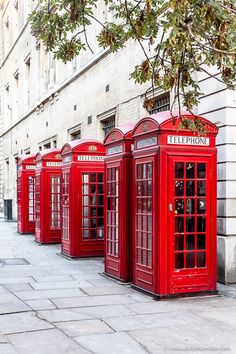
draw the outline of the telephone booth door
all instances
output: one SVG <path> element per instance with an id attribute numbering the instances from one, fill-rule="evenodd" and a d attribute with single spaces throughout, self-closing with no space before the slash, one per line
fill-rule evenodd
<path id="1" fill-rule="evenodd" d="M 61 158 L 59 149 L 48 149 L 41 152 L 36 155 L 36 174 L 35 197 L 36 223 L 35 240 L 40 243 L 61 243 Z"/>
<path id="2" fill-rule="evenodd" d="M 62 220 L 62 245 L 61 250 L 64 255 L 71 257 L 104 256 L 104 156 L 105 154 L 104 147 L 99 141 L 81 139 L 65 144 L 61 151 L 62 159 L 62 209 L 63 213 Z"/>
<path id="3" fill-rule="evenodd" d="M 35 232 L 35 159 L 35 155 L 27 155 L 19 157 L 17 165 L 17 231 L 22 234 L 33 233 Z"/>
<path id="4" fill-rule="evenodd" d="M 203 137 L 199 135 L 193 130 L 183 129 L 179 118 L 173 126 L 172 117 L 170 112 L 162 112 L 142 119 L 137 123 L 133 131 L 134 145 L 134 201 L 135 205 L 134 228 L 134 262 L 133 287 L 149 292 L 158 298 L 199 293 L 216 293 L 216 156 L 215 139 L 218 129 L 214 124 L 202 117 L 184 113 L 184 117 L 190 121 L 198 120 L 204 126 L 206 133 Z"/>
<path id="5" fill-rule="evenodd" d="M 186 292 L 190 288 L 192 292 L 199 289 L 204 290 L 208 290 L 209 284 L 213 283 L 211 268 L 215 267 L 212 263 L 212 256 L 211 251 L 215 246 L 211 239 L 211 228 L 215 228 L 214 223 L 212 226 L 211 213 L 211 182 L 212 161 L 211 157 L 197 156 L 169 156 L 168 161 L 168 174 L 169 193 L 168 197 L 169 203 L 169 220 L 168 224 L 169 228 L 168 233 L 171 239 L 170 258 L 170 268 L 171 272 L 170 293 Z"/>
<path id="6" fill-rule="evenodd" d="M 135 124 L 127 124 L 117 128 L 112 129 L 106 138 L 104 144 L 106 148 L 105 169 L 105 183 L 106 187 L 105 202 L 105 273 L 122 281 L 130 281 L 132 274 L 132 212 L 132 184 L 132 147 L 133 141 L 130 135 Z"/>
<path id="7" fill-rule="evenodd" d="M 145 286 L 146 290 L 152 292 L 155 286 L 155 282 L 157 281 L 157 275 L 155 278 L 155 270 L 156 245 L 156 241 L 153 236 L 154 232 L 153 228 L 155 227 L 153 223 L 155 219 L 153 215 L 153 208 L 156 207 L 154 196 L 156 191 L 156 187 L 153 182 L 156 165 L 153 157 L 136 158 L 135 161 L 134 173 L 136 182 L 134 191 L 135 201 L 134 225 L 135 229 L 134 238 L 134 260 L 135 264 L 134 269 L 135 272 L 134 277 L 137 287 Z"/>

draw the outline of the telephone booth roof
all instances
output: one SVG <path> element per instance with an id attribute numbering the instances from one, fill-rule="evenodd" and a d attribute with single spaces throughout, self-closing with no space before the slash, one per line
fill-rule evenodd
<path id="1" fill-rule="evenodd" d="M 122 125 L 119 127 L 114 128 L 109 132 L 107 136 L 104 140 L 104 143 L 105 145 L 117 141 L 123 140 L 132 139 L 132 132 L 135 126 L 135 123 L 128 123 L 123 125 Z"/>
<path id="2" fill-rule="evenodd" d="M 74 140 L 65 144 L 64 145 L 61 150 L 61 155 L 64 155 L 70 153 L 81 153 L 79 152 L 86 153 L 84 152 L 93 153 L 104 153 L 104 147 L 102 143 L 100 141 L 91 139 L 76 139 L 78 140 Z"/>
<path id="3" fill-rule="evenodd" d="M 35 161 L 38 161 L 50 159 L 56 159 L 54 158 L 61 160 L 60 149 L 52 148 L 50 149 L 46 149 L 37 153 L 35 159 Z"/>
<path id="4" fill-rule="evenodd" d="M 141 135 L 152 132 L 159 131 L 172 131 L 179 132 L 179 131 L 191 133 L 194 135 L 196 134 L 196 131 L 191 130 L 182 128 L 178 128 L 181 122 L 176 111 L 172 113 L 172 115 L 170 111 L 165 111 L 155 114 L 151 115 L 141 119 L 135 126 L 132 132 L 132 137 L 136 136 Z M 189 112 L 182 112 L 182 116 L 183 116 L 189 119 L 195 120 L 199 119 L 204 125 L 207 132 L 206 136 L 211 135 L 215 136 L 218 131 L 218 127 L 213 123 L 199 115 L 193 115 Z M 177 119 L 175 125 L 173 125 L 172 121 L 173 117 Z"/>
<path id="5" fill-rule="evenodd" d="M 19 156 L 17 163 L 18 165 L 23 164 L 28 164 L 28 163 L 30 164 L 35 163 L 35 159 L 36 155 L 34 154 L 29 154 L 31 155 L 27 154 L 29 155 L 23 155 Z"/>

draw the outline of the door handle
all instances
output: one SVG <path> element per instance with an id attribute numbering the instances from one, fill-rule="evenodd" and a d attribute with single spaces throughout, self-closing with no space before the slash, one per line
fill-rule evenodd
<path id="1" fill-rule="evenodd" d="M 171 202 L 169 205 L 169 211 L 173 211 L 173 204 Z"/>

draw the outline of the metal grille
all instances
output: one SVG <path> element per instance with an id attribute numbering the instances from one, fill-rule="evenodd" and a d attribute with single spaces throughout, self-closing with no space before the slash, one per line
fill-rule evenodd
<path id="1" fill-rule="evenodd" d="M 136 215 L 136 237 L 137 263 L 145 267 L 152 268 L 152 204 L 153 200 L 152 196 L 153 180 L 152 173 L 153 175 L 153 166 L 151 162 L 139 164 L 137 166 L 137 182 Z"/>
<path id="2" fill-rule="evenodd" d="M 118 234 L 119 230 L 118 226 L 119 210 L 118 211 L 119 205 L 119 189 L 118 185 L 119 175 L 118 167 L 111 167 L 113 168 L 108 168 L 107 173 L 107 194 L 108 192 L 107 201 L 107 206 L 108 204 L 107 211 L 107 253 L 113 256 L 118 256 Z"/>
<path id="3" fill-rule="evenodd" d="M 55 175 L 50 177 L 50 192 L 51 190 L 50 197 L 50 227 L 54 229 L 59 229 L 61 226 L 61 217 L 60 219 L 61 213 L 61 203 L 60 205 L 61 192 L 60 187 L 61 189 L 61 181 L 60 176 Z"/>
<path id="4" fill-rule="evenodd" d="M 153 108 L 149 111 L 150 114 L 154 114 L 159 112 L 166 111 L 170 110 L 170 97 L 169 93 L 159 98 L 157 98 L 154 100 L 154 104 Z"/>
<path id="5" fill-rule="evenodd" d="M 84 240 L 95 239 L 100 240 L 104 238 L 104 184 L 103 186 L 104 174 L 102 173 L 89 172 L 91 173 L 82 173 L 82 237 Z"/>
<path id="6" fill-rule="evenodd" d="M 206 215 L 207 211 L 206 190 L 206 163 L 196 163 L 191 161 L 189 162 L 176 162 L 174 166 L 175 172 L 175 187 L 174 191 L 175 209 L 175 221 L 174 225 L 175 235 L 175 269 L 201 268 L 206 266 Z"/>

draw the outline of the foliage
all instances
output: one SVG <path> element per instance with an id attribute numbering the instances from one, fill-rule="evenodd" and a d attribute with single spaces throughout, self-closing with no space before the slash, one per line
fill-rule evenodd
<path id="1" fill-rule="evenodd" d="M 199 97 L 202 93 L 194 77 L 196 72 L 202 72 L 222 82 L 230 89 L 235 88 L 236 68 L 236 7 L 235 0 L 49 0 L 40 0 L 39 6 L 30 16 L 32 32 L 45 45 L 46 51 L 53 51 L 56 58 L 61 59 L 65 62 L 71 60 L 86 48 L 92 49 L 89 43 L 87 33 L 89 26 L 96 22 L 102 27 L 97 39 L 99 45 L 104 48 L 109 48 L 114 52 L 125 46 L 128 40 L 138 41 L 144 52 L 144 61 L 135 67 L 130 76 L 138 83 L 151 82 L 151 90 L 155 87 L 160 87 L 167 91 L 174 92 L 174 101 L 180 105 L 180 100 L 190 112 L 198 102 Z M 100 17 L 95 16 L 96 9 L 100 3 L 104 3 L 113 15 L 113 22 L 103 22 Z M 215 66 L 219 74 L 213 75 L 209 72 L 211 66 Z"/>

